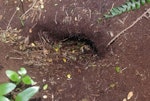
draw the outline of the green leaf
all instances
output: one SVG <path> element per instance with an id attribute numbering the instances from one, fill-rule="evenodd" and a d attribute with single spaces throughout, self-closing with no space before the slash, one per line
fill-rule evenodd
<path id="1" fill-rule="evenodd" d="M 128 2 L 126 2 L 127 7 L 127 11 L 130 11 L 131 9 L 132 4 L 129 0 Z"/>
<path id="2" fill-rule="evenodd" d="M 20 18 L 19 18 L 22 26 L 24 27 L 25 25 L 24 20 Z"/>
<path id="3" fill-rule="evenodd" d="M 150 0 L 146 0 L 147 3 L 150 3 Z"/>
<path id="4" fill-rule="evenodd" d="M 124 8 L 121 6 L 119 8 L 118 6 L 118 10 L 121 12 L 119 13 L 122 13 L 126 11 L 126 8 Z"/>
<path id="5" fill-rule="evenodd" d="M 0 84 L 0 95 L 5 95 L 9 93 L 16 88 L 16 85 L 13 83 L 2 83 L 4 84 Z M 0 99 L 0 101 L 1 101 L 1 100 Z"/>
<path id="6" fill-rule="evenodd" d="M 32 85 L 34 82 L 31 78 L 31 77 L 27 75 L 23 77 L 22 80 L 23 83 L 28 85 Z"/>
<path id="7" fill-rule="evenodd" d="M 47 90 L 48 86 L 48 84 L 46 84 L 43 86 L 43 90 Z"/>
<path id="8" fill-rule="evenodd" d="M 116 67 L 115 69 L 117 73 L 120 73 L 121 71 L 120 67 Z"/>
<path id="9" fill-rule="evenodd" d="M 17 72 L 22 76 L 23 76 L 27 74 L 27 73 L 26 69 L 22 67 L 23 68 L 19 68 L 21 69 Z"/>
<path id="10" fill-rule="evenodd" d="M 146 2 L 146 0 L 141 0 L 141 4 L 144 5 Z"/>
<path id="11" fill-rule="evenodd" d="M 124 8 L 124 12 L 126 12 L 128 7 L 127 5 L 122 5 L 120 6 Z"/>
<path id="12" fill-rule="evenodd" d="M 134 3 L 132 3 L 131 9 L 134 10 L 136 9 L 136 4 Z"/>
<path id="13" fill-rule="evenodd" d="M 118 9 L 117 8 L 114 8 L 111 10 L 111 14 L 114 15 L 114 16 L 119 14 L 120 13 Z"/>
<path id="14" fill-rule="evenodd" d="M 104 17 L 107 18 L 113 17 L 121 14 L 127 12 L 131 10 L 140 9 L 141 5 L 143 5 L 147 3 L 150 3 L 150 0 L 127 0 L 125 3 L 118 7 L 114 8 L 111 9 L 108 14 L 104 14 Z"/>
<path id="15" fill-rule="evenodd" d="M 34 86 L 29 88 L 28 88 L 23 91 L 17 95 L 15 101 L 29 101 L 29 99 L 33 96 L 39 91 L 39 87 L 38 86 Z"/>
<path id="16" fill-rule="evenodd" d="M 140 2 L 136 2 L 135 5 L 136 5 L 136 9 L 139 9 L 141 5 Z"/>
<path id="17" fill-rule="evenodd" d="M 9 79 L 14 82 L 18 82 L 20 80 L 20 76 L 14 71 L 10 70 L 6 70 L 6 74 Z"/>
<path id="18" fill-rule="evenodd" d="M 3 96 L 0 96 L 0 101 L 11 101 L 9 99 Z"/>

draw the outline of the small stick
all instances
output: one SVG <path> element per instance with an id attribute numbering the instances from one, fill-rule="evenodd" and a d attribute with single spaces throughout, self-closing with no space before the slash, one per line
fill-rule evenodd
<path id="1" fill-rule="evenodd" d="M 16 60 L 22 60 L 23 58 L 11 57 L 9 57 L 9 59 Z"/>
<path id="2" fill-rule="evenodd" d="M 18 10 L 16 9 L 9 21 L 6 29 L 6 33 L 8 31 L 11 23 Z"/>
<path id="3" fill-rule="evenodd" d="M 54 22 L 55 20 L 55 24 L 57 24 L 57 16 L 58 12 L 56 10 L 55 18 Z"/>
<path id="4" fill-rule="evenodd" d="M 22 15 L 20 18 L 21 18 L 27 14 L 32 8 L 33 10 L 33 8 L 37 2 L 37 0 L 35 0 L 32 6 L 23 14 Z"/>
<path id="5" fill-rule="evenodd" d="M 139 17 L 129 26 L 123 30 L 119 33 L 112 39 L 110 41 L 107 45 L 108 48 L 116 39 L 117 39 L 125 32 L 129 29 L 131 28 L 139 21 L 144 17 L 146 16 L 146 14 L 150 12 L 150 8 L 148 9 L 146 10 L 148 11 L 146 11 Z"/>

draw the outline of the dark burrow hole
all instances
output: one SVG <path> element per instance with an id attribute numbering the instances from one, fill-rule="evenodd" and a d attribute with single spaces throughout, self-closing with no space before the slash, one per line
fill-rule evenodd
<path id="1" fill-rule="evenodd" d="M 44 40 L 45 42 L 51 45 L 55 45 L 53 44 L 61 42 L 63 45 L 63 47 L 67 47 L 68 48 L 72 46 L 76 46 L 80 44 L 83 45 L 88 46 L 89 50 L 88 48 L 87 50 L 85 46 L 85 53 L 84 51 L 85 55 L 87 53 L 93 54 L 97 54 L 97 52 L 98 52 L 96 47 L 94 43 L 95 42 L 93 42 L 89 39 L 82 35 L 69 35 L 68 37 L 68 35 L 61 37 L 53 35 L 55 36 L 53 36 L 46 32 L 42 32 L 41 34 L 41 31 L 38 35 L 36 34 L 35 36 L 35 34 L 31 36 L 30 37 L 30 43 L 34 42 L 35 41 L 40 41 L 40 42 Z"/>
<path id="2" fill-rule="evenodd" d="M 73 36 L 66 37 L 62 40 L 63 43 L 72 43 L 76 45 L 81 44 L 88 46 L 88 48 L 90 48 L 90 52 L 94 54 L 97 54 L 97 49 L 95 45 L 94 42 L 93 42 L 84 36 L 81 36 L 81 35 L 75 36 L 75 35 Z M 85 51 L 89 49 L 86 49 L 86 47 L 85 47 Z M 86 53 L 86 52 L 85 53 Z"/>

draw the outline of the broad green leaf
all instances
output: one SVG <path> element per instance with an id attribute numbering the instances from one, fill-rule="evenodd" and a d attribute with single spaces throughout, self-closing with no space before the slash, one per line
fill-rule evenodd
<path id="1" fill-rule="evenodd" d="M 119 7 L 118 8 L 118 9 L 120 12 L 121 13 L 125 12 L 127 10 L 121 6 Z"/>
<path id="2" fill-rule="evenodd" d="M 31 77 L 27 75 L 23 77 L 22 80 L 23 83 L 28 85 L 32 85 L 34 82 L 31 78 Z"/>
<path id="3" fill-rule="evenodd" d="M 18 82 L 20 80 L 20 76 L 14 71 L 10 70 L 6 70 L 6 74 L 9 79 L 14 82 Z"/>
<path id="4" fill-rule="evenodd" d="M 136 2 L 135 5 L 136 5 L 136 9 L 139 9 L 141 5 L 140 2 Z"/>
<path id="5" fill-rule="evenodd" d="M 28 88 L 23 91 L 17 95 L 15 101 L 29 101 L 29 99 L 33 96 L 39 91 L 39 87 L 38 86 L 34 86 L 29 88 Z"/>
<path id="6" fill-rule="evenodd" d="M 2 83 L 4 84 L 0 84 L 0 95 L 5 95 L 9 93 L 16 88 L 16 85 L 13 83 Z M 1 101 L 1 100 L 0 99 L 0 101 Z"/>
<path id="7" fill-rule="evenodd" d="M 113 8 L 111 11 L 111 14 L 114 15 L 114 16 L 119 14 L 119 10 L 117 8 Z"/>
<path id="8" fill-rule="evenodd" d="M 127 11 L 128 6 L 126 5 L 121 5 L 121 7 L 122 7 L 126 10 L 123 12 Z"/>
<path id="9" fill-rule="evenodd" d="M 131 9 L 134 10 L 136 9 L 136 4 L 134 3 L 132 3 Z"/>
<path id="10" fill-rule="evenodd" d="M 0 101 L 11 101 L 9 99 L 3 96 L 0 96 Z"/>
<path id="11" fill-rule="evenodd" d="M 23 68 L 19 68 L 21 69 L 17 72 L 22 76 L 23 76 L 27 74 L 27 70 L 26 69 L 22 67 Z"/>

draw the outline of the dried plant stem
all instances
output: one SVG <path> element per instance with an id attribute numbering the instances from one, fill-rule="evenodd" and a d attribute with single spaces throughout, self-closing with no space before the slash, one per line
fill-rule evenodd
<path id="1" fill-rule="evenodd" d="M 6 31 L 8 31 L 11 23 L 18 10 L 15 10 L 15 11 L 9 21 L 7 26 Z"/>
<path id="2" fill-rule="evenodd" d="M 31 7 L 26 11 L 25 11 L 24 15 L 23 13 L 22 16 L 19 18 L 21 18 L 26 15 L 29 11 L 33 9 L 33 8 L 37 2 L 37 0 L 35 0 Z"/>
<path id="3" fill-rule="evenodd" d="M 12 21 L 18 10 L 16 9 L 12 16 L 11 17 L 6 28 L 6 29 L 2 35 L 3 37 L 3 41 L 6 41 L 6 32 L 8 32 L 10 28 L 10 25 Z"/>
<path id="4" fill-rule="evenodd" d="M 116 42 L 116 38 L 117 39 L 125 32 L 131 28 L 139 21 L 144 17 L 146 17 L 146 14 L 150 12 L 150 8 L 148 9 L 139 17 L 130 25 L 119 33 L 112 39 L 111 39 L 107 45 L 108 48 L 115 40 Z"/>

